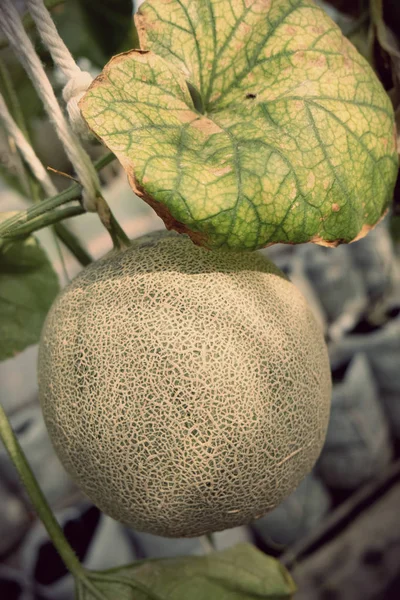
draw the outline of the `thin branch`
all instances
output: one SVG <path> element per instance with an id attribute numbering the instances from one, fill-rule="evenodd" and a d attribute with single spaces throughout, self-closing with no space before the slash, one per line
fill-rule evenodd
<path id="1" fill-rule="evenodd" d="M 107 230 L 112 240 L 114 247 L 121 250 L 130 247 L 131 243 L 129 239 L 113 214 L 110 209 L 108 204 L 103 196 L 99 195 L 97 201 L 97 211 L 100 219 L 103 225 Z"/>
<path id="2" fill-rule="evenodd" d="M 23 238 L 34 232 L 54 224 L 71 217 L 83 214 L 86 212 L 81 205 L 73 205 L 75 206 L 70 206 L 49 212 L 16 227 L 12 232 L 1 236 L 2 240 L 6 240 Z"/>
<path id="3" fill-rule="evenodd" d="M 38 515 L 46 528 L 49 535 L 61 557 L 68 568 L 73 574 L 81 579 L 85 579 L 85 572 L 74 552 L 68 543 L 61 528 L 55 518 L 43 494 L 29 465 L 17 439 L 12 429 L 7 416 L 3 408 L 0 403 L 0 438 L 4 444 L 8 454 L 16 469 Z"/>
<path id="4" fill-rule="evenodd" d="M 8 109 L 17 126 L 26 140 L 28 144 L 32 145 L 29 133 L 17 94 L 10 74 L 6 66 L 0 58 L 0 79 L 3 84 L 4 90 L 4 98 Z M 68 249 L 83 266 L 87 265 L 91 260 L 88 254 L 81 245 L 77 237 L 70 233 L 62 223 L 58 223 L 56 227 L 53 227 L 53 231 L 55 242 L 66 280 L 69 280 L 63 253 L 59 240 L 61 240 Z M 25 174 L 24 179 L 27 183 L 26 195 L 36 203 L 40 201 L 46 194 L 46 189 L 52 193 L 51 186 L 44 186 L 44 181 L 38 178 L 38 174 L 32 170 L 32 164 L 26 158 L 18 147 L 18 151 Z"/>
<path id="5" fill-rule="evenodd" d="M 39 216 L 44 214 L 65 204 L 76 200 L 80 200 L 82 191 L 82 187 L 78 184 L 72 184 L 69 188 L 50 198 L 45 199 L 38 203 L 0 223 L 0 237 L 12 237 L 13 232 L 22 225 L 26 224 Z M 94 163 L 95 168 L 99 171 L 109 164 L 115 159 L 115 155 L 109 153 Z"/>
<path id="6" fill-rule="evenodd" d="M 94 261 L 86 250 L 81 244 L 77 237 L 61 222 L 54 223 L 54 228 L 59 238 L 63 243 L 71 252 L 82 266 L 86 266 Z"/>
<path id="7" fill-rule="evenodd" d="M 37 514 L 46 529 L 53 544 L 65 565 L 74 577 L 78 588 L 84 587 L 90 592 L 90 596 L 99 600 L 106 600 L 105 594 L 95 586 L 89 578 L 90 573 L 81 564 L 78 558 L 65 537 L 64 533 L 56 519 L 40 487 L 22 449 L 16 436 L 13 431 L 9 420 L 1 404 L 0 405 L 0 439 L 3 443 L 8 454 L 17 472 Z"/>

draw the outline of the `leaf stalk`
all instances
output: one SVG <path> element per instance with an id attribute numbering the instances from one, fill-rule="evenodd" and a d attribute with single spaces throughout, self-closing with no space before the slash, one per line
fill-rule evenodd
<path id="1" fill-rule="evenodd" d="M 17 471 L 34 507 L 40 519 L 43 523 L 54 545 L 68 569 L 76 576 L 80 578 L 84 575 L 84 570 L 77 557 L 65 538 L 64 534 L 44 496 L 30 467 L 3 408 L 0 403 L 0 437 L 5 447 L 7 452 Z"/>
<path id="2" fill-rule="evenodd" d="M 82 189 L 79 183 L 74 183 L 65 190 L 54 196 L 43 200 L 23 211 L 21 211 L 0 223 L 0 239 L 3 238 L 11 239 L 20 237 L 20 227 L 34 221 L 34 225 L 29 233 L 41 229 L 49 224 L 48 219 L 45 215 L 67 203 L 81 199 Z M 101 170 L 116 158 L 113 154 L 109 153 L 96 162 L 94 166 L 97 170 Z M 57 222 L 68 217 L 85 212 L 81 206 L 81 211 L 71 211 L 57 215 L 61 218 L 55 218 L 53 222 Z"/>

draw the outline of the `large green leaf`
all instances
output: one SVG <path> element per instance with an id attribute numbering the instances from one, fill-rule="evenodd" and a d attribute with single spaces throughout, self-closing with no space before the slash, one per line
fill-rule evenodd
<path id="1" fill-rule="evenodd" d="M 44 319 L 59 289 L 58 279 L 45 253 L 35 238 L 30 237 L 22 241 L 9 243 L 0 249 L 0 361 L 16 355 L 30 345 L 38 342 Z M 11 215 L 9 213 L 1 213 L 0 220 Z"/>
<path id="2" fill-rule="evenodd" d="M 130 52 L 113 58 L 80 103 L 89 126 L 118 157 L 126 170 L 133 189 L 156 210 L 168 226 L 189 234 L 195 242 L 210 248 L 254 249 L 278 242 L 297 243 L 311 241 L 328 246 L 361 238 L 384 215 L 393 192 L 398 163 L 395 147 L 393 111 L 389 100 L 373 71 L 329 17 L 310 0 L 148 0 L 141 6 L 137 22 L 142 47 L 151 50 Z"/>
<path id="3" fill-rule="evenodd" d="M 104 600 L 195 600 L 290 600 L 296 589 L 294 583 L 286 569 L 276 560 L 265 555 L 249 544 L 242 544 L 224 551 L 201 557 L 188 557 L 142 561 L 128 566 L 97 573 L 91 573 L 90 578 L 97 591 L 101 592 Z M 91 600 L 97 597 L 83 585 L 78 585 L 77 600 Z"/>

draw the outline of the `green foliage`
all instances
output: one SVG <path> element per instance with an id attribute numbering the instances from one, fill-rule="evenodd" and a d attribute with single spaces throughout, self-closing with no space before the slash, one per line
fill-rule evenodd
<path id="1" fill-rule="evenodd" d="M 392 105 L 372 70 L 326 14 L 309 0 L 247 0 L 212 0 L 206 2 L 187 0 L 148 0 L 141 6 L 137 20 L 141 47 L 151 52 L 135 51 L 113 58 L 80 104 L 89 126 L 120 159 L 136 192 L 152 205 L 167 225 L 189 234 L 196 243 L 212 248 L 253 250 L 276 242 L 297 243 L 310 241 L 329 246 L 352 241 L 366 234 L 385 213 L 391 198 L 398 166 L 393 130 L 394 124 Z"/>
<path id="2" fill-rule="evenodd" d="M 188 557 L 142 561 L 126 566 L 98 573 L 89 573 L 89 578 L 101 596 L 96 595 L 82 584 L 78 584 L 77 600 L 93 600 L 98 598 L 114 600 L 200 600 L 290 600 L 296 589 L 294 583 L 288 572 L 278 561 L 265 555 L 249 544 L 242 544 L 224 551 L 200 557 Z"/>
<path id="3" fill-rule="evenodd" d="M 58 279 L 45 253 L 35 238 L 29 237 L 21 241 L 7 243 L 0 250 L 0 361 L 16 355 L 30 345 L 38 342 L 45 317 L 59 289 Z M 0 221 L 4 219 L 0 215 Z"/>

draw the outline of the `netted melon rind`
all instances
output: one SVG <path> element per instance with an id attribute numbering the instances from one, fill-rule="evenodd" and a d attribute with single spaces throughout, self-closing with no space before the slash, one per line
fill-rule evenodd
<path id="1" fill-rule="evenodd" d="M 112 253 L 82 271 L 58 297 L 47 318 L 41 340 L 39 358 L 39 392 L 44 415 L 53 444 L 67 471 L 95 504 L 107 514 L 142 531 L 170 537 L 195 536 L 247 523 L 271 510 L 295 488 L 312 467 L 321 450 L 327 428 L 331 390 L 329 363 L 323 336 L 302 295 L 271 262 L 258 253 L 245 254 L 210 252 L 195 246 L 186 237 L 165 233 L 142 237 L 123 253 Z"/>

